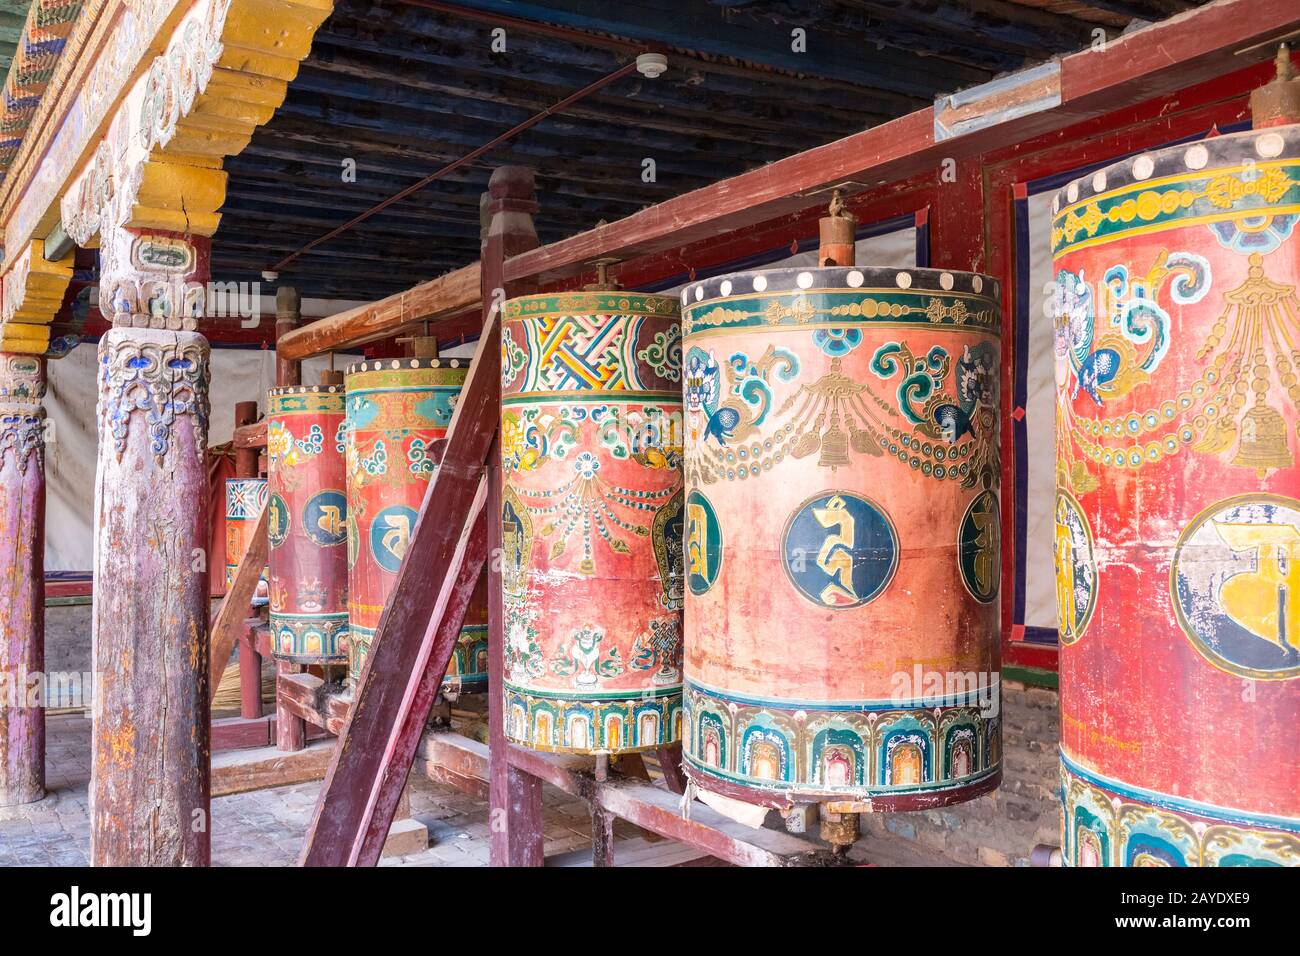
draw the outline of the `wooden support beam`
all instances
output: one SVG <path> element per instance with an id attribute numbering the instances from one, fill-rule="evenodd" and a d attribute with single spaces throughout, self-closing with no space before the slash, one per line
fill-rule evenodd
<path id="1" fill-rule="evenodd" d="M 235 476 L 242 478 L 254 478 L 258 476 L 258 457 L 256 446 L 235 444 Z M 241 428 L 254 426 L 258 419 L 258 403 L 253 400 L 235 404 L 235 415 L 236 435 Z M 265 435 L 265 424 L 261 431 Z"/>
<path id="2" fill-rule="evenodd" d="M 279 750 L 287 752 L 301 751 L 306 744 L 308 734 L 306 720 L 290 708 L 288 699 L 280 691 L 281 681 L 290 676 L 304 673 L 305 667 L 290 661 L 277 660 L 276 664 L 277 680 L 276 711 L 276 745 Z"/>
<path id="3" fill-rule="evenodd" d="M 249 621 L 239 640 L 239 664 L 241 695 L 241 717 L 251 720 L 260 719 L 263 714 L 262 689 L 262 656 L 257 648 L 257 629 L 265 625 L 259 617 Z"/>
<path id="4" fill-rule="evenodd" d="M 486 556 L 487 526 L 500 524 L 480 519 L 488 502 L 484 466 L 493 445 L 500 415 L 500 319 L 495 308 L 486 316 L 479 348 L 456 406 L 441 464 L 427 488 L 411 538 L 354 695 L 354 701 L 318 801 L 300 859 L 304 865 L 374 865 L 410 768 L 419 735 L 410 733 L 413 722 L 423 724 L 450 657 L 451 647 Z M 531 172 L 506 168 L 493 173 L 489 192 L 514 216 L 533 209 Z"/>
<path id="5" fill-rule="evenodd" d="M 212 757 L 212 797 L 309 782 L 321 779 L 328 764 L 334 745 L 332 740 L 322 740 L 289 755 L 273 747 L 223 752 Z"/>
<path id="6" fill-rule="evenodd" d="M 595 779 L 588 760 L 509 747 L 509 761 L 532 780 L 542 780 L 571 795 L 585 799 L 607 813 L 660 836 L 692 846 L 720 860 L 740 866 L 783 866 L 832 865 L 837 862 L 827 848 L 776 829 L 752 828 L 728 819 L 700 802 L 693 802 L 684 816 L 680 796 L 647 781 L 611 775 L 603 784 Z M 425 772 L 432 779 L 456 779 L 468 791 L 470 780 L 482 780 L 491 773 L 489 747 L 454 732 L 440 729 L 427 731 L 421 749 L 426 761 Z"/>
<path id="7" fill-rule="evenodd" d="M 505 279 L 539 278 L 549 280 L 578 275 L 596 258 L 614 257 L 625 261 L 729 233 L 825 203 L 825 188 L 850 181 L 871 189 L 915 175 L 938 174 L 946 160 L 977 162 L 982 153 L 1156 97 L 1265 60 L 1275 53 L 1268 41 L 1300 28 L 1300 7 L 1291 0 L 1223 0 L 1168 20 L 1061 59 L 1059 105 L 996 122 L 944 141 L 935 140 L 935 110 L 931 106 L 850 136 L 681 195 L 627 217 L 509 259 Z"/>
<path id="8" fill-rule="evenodd" d="M 277 341 L 277 354 L 283 359 L 303 359 L 320 353 L 391 336 L 402 327 L 421 320 L 437 320 L 473 308 L 480 300 L 479 263 L 474 263 L 376 302 L 339 313 L 286 334 Z"/>
<path id="9" fill-rule="evenodd" d="M 658 761 L 667 786 L 673 792 L 679 794 L 685 793 L 687 780 L 682 769 L 682 752 L 681 743 L 662 748 L 657 753 Z"/>
<path id="10" fill-rule="evenodd" d="M 234 430 L 232 444 L 237 453 L 244 449 L 265 449 L 267 442 L 267 423 L 264 419 L 250 424 L 237 426 Z"/>
<path id="11" fill-rule="evenodd" d="M 489 567 L 489 734 L 492 756 L 489 802 L 493 825 L 490 836 L 490 862 L 497 866 L 542 866 L 544 861 L 541 782 L 515 769 L 505 757 L 509 744 L 505 732 L 504 695 L 504 627 L 501 572 L 497 561 Z M 480 298 L 487 322 L 498 320 L 500 305 L 509 297 L 532 291 L 530 279 L 507 284 L 503 270 L 508 257 L 537 247 L 538 241 L 532 217 L 536 209 L 531 171 L 503 168 L 493 174 L 488 193 L 482 198 L 481 215 L 485 230 L 481 247 Z M 492 522 L 490 543 L 493 555 L 502 553 L 501 527 L 502 485 L 500 455 L 494 450 L 489 463 L 490 509 L 496 520 Z M 498 391 L 496 414 L 500 418 L 500 396 Z M 500 346 L 492 345 L 494 355 Z"/>
<path id="12" fill-rule="evenodd" d="M 296 289 L 290 286 L 283 286 L 276 290 L 276 314 L 275 333 L 277 346 L 276 387 L 301 385 L 301 362 L 279 353 L 278 348 L 280 342 L 289 336 L 298 325 L 301 317 L 301 306 L 300 297 Z"/>
<path id="13" fill-rule="evenodd" d="M 459 537 L 454 554 L 443 565 L 449 574 L 422 594 L 425 574 L 411 573 L 404 592 L 401 571 L 357 688 L 354 703 L 339 729 L 340 742 L 317 807 L 302 859 L 304 865 L 374 865 L 378 860 L 428 716 L 451 657 L 467 609 L 487 558 L 488 521 L 486 480 L 481 474 L 469 509 L 470 527 Z M 430 596 L 437 602 L 411 621 L 405 634 L 394 631 L 389 619 Z M 432 495 L 427 495 L 402 569 L 412 566 L 421 525 L 425 521 Z M 456 520 L 449 517 L 430 526 L 441 531 Z M 291 708 L 303 703 L 282 691 Z M 451 444 L 438 473 L 449 467 Z M 283 680 L 288 687 L 304 682 L 302 677 Z M 322 839 L 327 832 L 333 842 Z"/>
<path id="14" fill-rule="evenodd" d="M 0 697 L 0 807 L 31 803 L 44 798 L 46 750 L 44 701 L 26 701 L 29 688 L 38 682 L 44 671 L 44 631 L 45 609 L 44 556 L 46 491 L 44 453 L 46 417 L 41 403 L 45 392 L 45 361 L 37 356 L 0 354 L 0 684 L 9 683 L 8 693 Z"/>
<path id="15" fill-rule="evenodd" d="M 209 695 L 214 697 L 222 675 L 240 636 L 248 630 L 251 603 L 266 564 L 269 546 L 266 531 L 267 516 L 264 508 L 230 587 L 221 602 L 213 625 L 211 637 Z"/>
<path id="16" fill-rule="evenodd" d="M 277 675 L 277 699 L 286 709 L 309 724 L 334 736 L 340 736 L 346 724 L 351 700 L 338 692 L 339 685 L 327 685 L 321 678 L 309 673 Z"/>

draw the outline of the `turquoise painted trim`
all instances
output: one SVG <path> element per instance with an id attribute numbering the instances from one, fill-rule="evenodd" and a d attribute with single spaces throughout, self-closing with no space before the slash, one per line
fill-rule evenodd
<path id="1" fill-rule="evenodd" d="M 682 693 L 681 685 L 660 690 L 640 690 L 623 693 L 585 693 L 577 691 L 551 691 L 526 688 L 504 682 L 505 692 L 515 693 L 521 696 L 552 700 L 577 701 L 602 701 L 653 700 L 680 697 Z"/>
<path id="2" fill-rule="evenodd" d="M 780 791 L 815 791 L 819 793 L 842 793 L 859 799 L 910 793 L 938 794 L 951 790 L 969 786 L 1001 771 L 1001 762 L 974 774 L 940 782 L 928 782 L 902 787 L 871 783 L 850 785 L 842 787 L 830 787 L 809 782 L 785 781 L 733 774 L 699 762 L 683 747 L 683 758 L 694 771 L 745 786 Z"/>
<path id="3" fill-rule="evenodd" d="M 271 612 L 271 617 L 278 619 L 290 619 L 316 621 L 320 620 L 327 621 L 347 621 L 349 616 L 345 613 L 339 614 L 297 614 L 285 612 Z"/>
<path id="4" fill-rule="evenodd" d="M 1159 793 L 1119 782 L 1083 768 L 1072 761 L 1061 750 L 1060 755 L 1061 762 L 1069 774 L 1097 787 L 1134 801 L 1178 813 L 1188 814 L 1253 827 L 1260 827 L 1300 833 L 1300 819 L 1241 811 Z"/>
<path id="5" fill-rule="evenodd" d="M 560 392 L 524 392 L 502 397 L 502 404 L 523 404 L 569 402 L 579 402 L 595 404 L 659 402 L 671 401 L 680 404 L 682 400 L 682 393 L 674 391 L 658 391 L 654 392 L 640 391 L 590 389 L 592 390 L 568 390 Z"/>
<path id="6" fill-rule="evenodd" d="M 809 699 L 775 698 L 741 695 L 718 689 L 687 679 L 683 684 L 686 689 L 693 690 L 710 697 L 739 704 L 785 710 L 808 710 L 848 712 L 890 710 L 929 709 L 935 707 L 980 707 L 979 690 L 971 694 L 950 697 L 946 696 L 930 697 L 900 701 L 890 700 L 819 701 Z M 993 680 L 985 688 L 998 686 L 1000 691 L 1000 680 Z"/>
<path id="7" fill-rule="evenodd" d="M 452 395 L 457 395 L 463 391 L 464 385 L 429 385 L 425 386 L 409 386 L 360 389 L 350 390 L 346 393 L 348 398 L 373 394 L 389 394 L 401 392 L 445 392 Z"/>

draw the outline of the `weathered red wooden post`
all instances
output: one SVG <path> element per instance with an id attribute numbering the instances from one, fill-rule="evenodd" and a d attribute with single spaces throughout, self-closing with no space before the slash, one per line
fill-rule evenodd
<path id="1" fill-rule="evenodd" d="M 91 855 L 93 865 L 208 865 L 210 853 L 210 773 L 207 478 L 204 459 L 208 422 L 209 345 L 197 329 L 208 271 L 208 240 L 115 227 L 101 233 L 100 309 L 113 326 L 99 342 L 99 453 L 96 483 L 93 639 L 93 669 L 96 675 L 91 786 Z"/>
<path id="2" fill-rule="evenodd" d="M 275 327 L 276 340 L 294 329 L 300 322 L 300 298 L 296 288 L 283 286 L 277 289 L 276 300 L 277 317 Z M 301 362 L 280 357 L 277 352 L 276 363 L 276 386 L 301 385 Z"/>
<path id="3" fill-rule="evenodd" d="M 35 802 L 44 796 L 45 730 L 43 700 L 28 700 L 29 689 L 43 670 L 44 642 L 44 596 L 43 557 L 45 493 L 43 453 L 45 414 L 41 404 L 45 390 L 44 359 L 35 356 L 0 353 L 0 807 Z"/>
<path id="4" fill-rule="evenodd" d="M 539 866 L 543 865 L 541 781 L 510 766 L 501 693 L 503 674 L 503 628 L 502 585 L 499 561 L 489 560 L 489 688 L 489 724 L 491 760 L 490 781 L 490 862 L 496 866 Z M 505 299 L 532 291 L 533 281 L 504 283 L 504 260 L 539 246 L 532 216 L 536 209 L 533 171 L 519 167 L 501 167 L 494 172 L 483 200 L 484 231 L 481 258 L 481 287 L 485 326 L 493 311 L 500 309 Z M 500 451 L 495 448 L 489 459 L 490 483 L 488 507 L 493 518 L 490 524 L 490 555 L 502 553 Z"/>

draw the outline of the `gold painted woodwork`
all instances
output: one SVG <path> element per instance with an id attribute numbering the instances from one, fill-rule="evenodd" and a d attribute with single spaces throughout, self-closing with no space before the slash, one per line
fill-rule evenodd
<path id="1" fill-rule="evenodd" d="M 70 251 L 63 259 L 53 262 L 45 260 L 43 240 L 33 240 L 21 254 L 14 257 L 0 280 L 0 351 L 28 354 L 44 354 L 49 341 L 49 323 L 61 306 L 73 273 L 74 254 Z"/>
<path id="2" fill-rule="evenodd" d="M 24 144 L 0 195 L 0 211 L 9 248 L 55 223 L 61 210 L 65 226 L 77 218 L 68 214 L 69 201 L 76 205 L 83 179 L 95 173 L 96 163 L 126 164 L 113 172 L 115 182 L 139 182 L 133 201 L 120 224 L 134 229 L 163 230 L 210 237 L 217 229 L 227 186 L 223 159 L 246 148 L 256 128 L 274 116 L 311 45 L 316 30 L 332 11 L 332 0 L 118 0 L 91 0 L 59 69 L 63 80 L 77 85 L 42 103 L 38 113 L 69 118 L 86 86 L 101 89 L 92 79 L 103 75 L 122 84 L 116 94 L 101 94 L 93 115 L 78 115 L 76 127 L 97 130 L 83 144 L 64 145 L 63 162 L 32 164 L 27 146 L 46 146 L 67 132 L 48 122 L 37 144 Z M 179 42 L 185 26 L 221 3 L 229 3 L 220 34 L 221 48 L 207 81 L 198 90 L 188 111 L 163 132 L 152 152 L 99 150 L 118 124 L 126 123 L 127 136 L 141 129 L 144 97 L 151 73 Z M 49 323 L 62 300 L 37 281 L 0 329 L 0 338 L 15 340 L 14 352 L 34 349 L 40 333 L 7 328 L 10 322 L 40 326 Z M 116 36 L 125 24 L 158 30 L 152 37 Z M 83 246 L 97 246 L 100 223 L 76 237 Z M 141 53 L 136 62 L 121 62 L 124 53 Z M 67 164 L 68 148 L 81 155 L 75 163 Z M 63 181 L 49 182 L 49 171 L 56 168 Z M 98 59 L 87 62 L 84 52 L 93 50 Z"/>

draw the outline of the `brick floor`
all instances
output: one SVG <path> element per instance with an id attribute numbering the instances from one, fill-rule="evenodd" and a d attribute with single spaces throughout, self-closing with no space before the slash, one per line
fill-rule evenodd
<path id="1" fill-rule="evenodd" d="M 47 718 L 45 756 L 49 794 L 39 803 L 0 809 L 0 866 L 88 866 L 90 851 L 87 786 L 90 781 L 90 721 L 81 715 L 61 714 Z M 294 866 L 321 784 L 306 783 L 295 786 L 224 796 L 212 801 L 212 861 L 214 866 Z M 429 828 L 429 848 L 409 856 L 384 858 L 382 866 L 487 866 L 487 803 L 420 777 L 412 780 L 411 815 Z M 589 815 L 583 802 L 547 786 L 542 798 L 545 809 L 545 845 L 547 856 L 591 846 Z M 621 820 L 615 825 L 615 838 L 633 838 L 641 832 Z"/>
<path id="2" fill-rule="evenodd" d="M 88 865 L 89 844 L 88 800 L 90 720 L 78 715 L 57 715 L 47 718 L 47 773 L 49 793 L 42 802 L 0 810 L 0 867 L 18 865 Z M 295 863 L 320 786 L 312 783 L 221 797 L 213 800 L 212 862 L 218 866 L 287 866 Z M 423 852 L 384 860 L 384 866 L 486 866 L 488 862 L 488 804 L 458 791 L 416 777 L 411 787 L 412 816 L 430 829 L 430 847 Z M 544 793 L 547 854 L 569 851 L 590 846 L 589 817 L 585 804 L 548 787 Z M 615 837 L 636 836 L 636 829 L 620 821 Z"/>
<path id="3" fill-rule="evenodd" d="M 47 717 L 47 782 L 49 793 L 42 802 L 0 810 L 0 866 L 89 865 L 88 793 L 91 721 L 79 715 L 64 714 Z M 311 783 L 215 798 L 212 803 L 213 832 L 212 859 L 215 866 L 294 866 L 316 799 L 320 784 Z M 381 860 L 384 866 L 488 866 L 488 803 L 418 776 L 412 781 L 412 816 L 429 828 L 430 847 L 422 852 Z M 543 790 L 545 854 L 549 857 L 590 848 L 590 817 L 585 803 L 547 785 Z M 853 859 L 897 866 L 953 864 L 931 849 L 887 835 L 870 835 L 854 846 Z M 625 821 L 615 820 L 615 859 L 620 841 L 630 841 L 628 846 L 644 846 L 639 829 Z"/>

